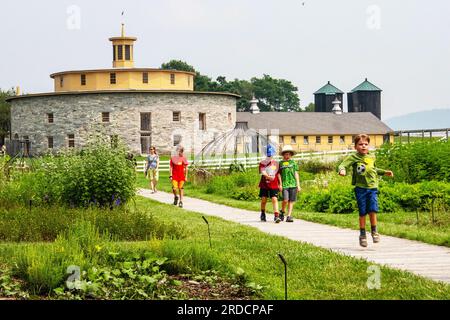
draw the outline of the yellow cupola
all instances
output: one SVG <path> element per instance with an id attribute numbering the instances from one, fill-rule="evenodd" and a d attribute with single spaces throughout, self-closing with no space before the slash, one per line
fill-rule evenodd
<path id="1" fill-rule="evenodd" d="M 124 24 L 122 23 L 121 37 L 113 37 L 109 39 L 113 45 L 113 68 L 134 68 L 134 60 L 133 56 L 134 50 L 134 42 L 138 39 L 134 37 L 126 37 L 125 34 Z"/>

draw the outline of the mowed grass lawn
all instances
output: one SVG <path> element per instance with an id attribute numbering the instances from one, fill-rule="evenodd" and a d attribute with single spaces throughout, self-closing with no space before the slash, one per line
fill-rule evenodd
<path id="1" fill-rule="evenodd" d="M 382 234 L 438 245 L 446 246 L 450 247 L 450 212 L 445 212 L 436 213 L 436 223 L 431 224 L 431 214 L 426 212 L 419 212 L 417 221 L 417 213 L 405 212 L 396 212 L 394 213 L 378 213 L 378 219 L 379 231 Z M 357 214 L 336 214 L 328 213 L 306 212 L 297 204 L 294 209 L 294 217 L 309 221 L 321 223 L 355 230 L 359 230 L 358 219 Z M 185 186 L 185 192 L 186 196 L 194 197 L 205 200 L 229 206 L 244 209 L 255 211 L 260 211 L 260 201 L 245 201 L 232 199 L 215 194 L 207 194 L 204 188 L 197 188 L 188 182 Z M 168 178 L 169 174 L 161 171 L 160 176 L 159 189 L 167 192 L 171 192 L 171 186 Z M 143 188 L 149 188 L 148 180 L 146 180 L 143 173 L 138 173 L 138 185 Z M 271 213 L 272 209 L 271 204 L 267 204 L 267 211 Z"/>
<path id="2" fill-rule="evenodd" d="M 282 253 L 288 262 L 289 299 L 450 299 L 450 285 L 438 283 L 404 272 L 381 267 L 381 288 L 369 290 L 367 286 L 368 268 L 371 264 L 364 260 L 341 255 L 311 245 L 290 240 L 286 238 L 265 234 L 253 228 L 213 217 L 208 217 L 211 227 L 212 249 L 209 248 L 207 228 L 199 213 L 191 212 L 139 197 L 136 202 L 137 206 L 168 222 L 176 221 L 186 228 L 188 235 L 187 239 L 155 241 L 149 244 L 160 254 L 173 260 L 173 264 L 192 265 L 204 270 L 213 269 L 235 272 L 238 268 L 242 268 L 253 282 L 264 286 L 262 299 L 284 299 L 283 266 L 277 254 Z M 131 242 L 127 246 L 134 246 Z"/>

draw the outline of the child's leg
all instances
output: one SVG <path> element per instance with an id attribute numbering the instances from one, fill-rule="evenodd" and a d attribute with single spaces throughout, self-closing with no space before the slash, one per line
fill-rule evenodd
<path id="1" fill-rule="evenodd" d="M 261 197 L 261 211 L 264 212 L 265 212 L 267 201 L 267 197 Z"/>
<path id="2" fill-rule="evenodd" d="M 371 232 L 373 233 L 377 233 L 377 219 L 376 212 L 370 212 L 369 214 L 371 225 Z"/>
<path id="3" fill-rule="evenodd" d="M 366 226 L 366 216 L 364 215 L 365 216 L 360 216 L 359 219 L 359 224 L 360 230 L 365 230 Z"/>
<path id="4" fill-rule="evenodd" d="M 179 183 L 179 187 L 178 185 L 179 188 L 180 200 L 181 203 L 183 201 L 184 191 L 184 181 L 180 181 Z"/>
<path id="5" fill-rule="evenodd" d="M 293 201 L 289 201 L 288 208 L 288 216 L 291 216 L 292 215 L 293 207 L 295 202 Z"/>
<path id="6" fill-rule="evenodd" d="M 281 211 L 283 212 L 286 212 L 286 207 L 288 203 L 288 199 L 285 199 L 283 196 L 282 207 Z"/>
<path id="7" fill-rule="evenodd" d="M 272 202 L 273 208 L 274 213 L 278 213 L 279 212 L 278 209 L 278 199 L 277 197 L 273 197 L 271 198 Z"/>

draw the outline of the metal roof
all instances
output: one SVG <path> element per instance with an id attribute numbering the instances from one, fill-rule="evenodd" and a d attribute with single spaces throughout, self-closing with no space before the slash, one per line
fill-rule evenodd
<path id="1" fill-rule="evenodd" d="M 351 91 L 351 92 L 364 91 L 382 91 L 382 90 L 367 80 L 367 77 L 364 82 L 363 82 Z"/>
<path id="2" fill-rule="evenodd" d="M 394 131 L 390 128 L 370 112 L 355 112 L 338 114 L 323 112 L 262 112 L 257 114 L 253 114 L 249 112 L 237 112 L 237 122 L 247 122 L 249 128 L 256 130 L 265 129 L 270 133 L 270 130 L 279 130 L 279 135 L 354 135 L 362 133 L 371 134 L 386 134 Z"/>
<path id="3" fill-rule="evenodd" d="M 338 93 L 342 94 L 345 93 L 330 83 L 330 81 L 328 81 L 328 83 L 322 87 L 317 91 L 313 94 L 321 94 L 332 95 Z"/>

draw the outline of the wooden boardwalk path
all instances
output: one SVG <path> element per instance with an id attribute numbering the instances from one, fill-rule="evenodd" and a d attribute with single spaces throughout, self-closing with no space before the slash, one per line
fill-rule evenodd
<path id="1" fill-rule="evenodd" d="M 290 239 L 309 243 L 316 246 L 326 248 L 339 253 L 363 259 L 383 265 L 403 270 L 438 281 L 450 283 L 450 248 L 427 244 L 416 241 L 381 235 L 381 243 L 373 244 L 369 234 L 368 239 L 369 246 L 365 248 L 360 247 L 358 240 L 359 231 L 341 228 L 297 219 L 292 223 L 286 223 L 274 224 L 273 215 L 267 214 L 267 222 L 260 222 L 258 212 L 234 208 L 194 198 L 184 197 L 184 209 L 201 213 L 206 215 L 219 217 L 226 220 L 257 228 L 262 232 L 285 237 Z M 173 203 L 173 195 L 159 191 L 152 195 L 149 189 L 141 189 L 137 194 L 167 204 Z"/>

